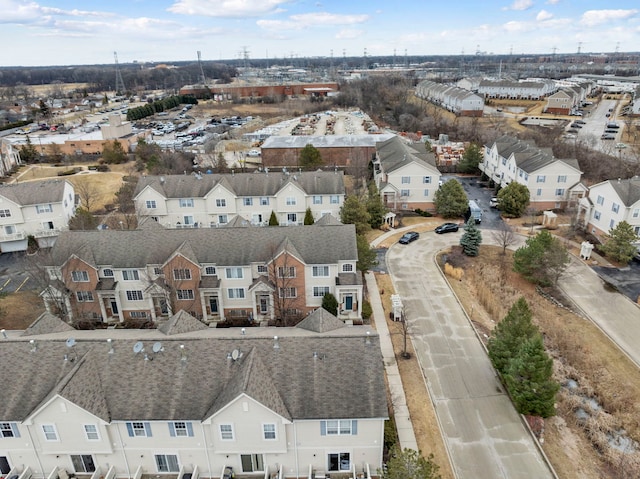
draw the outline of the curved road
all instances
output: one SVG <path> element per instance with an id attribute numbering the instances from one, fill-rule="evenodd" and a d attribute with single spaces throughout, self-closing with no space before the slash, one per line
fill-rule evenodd
<path id="1" fill-rule="evenodd" d="M 554 478 L 551 471 L 501 385 L 487 356 L 464 312 L 435 263 L 435 253 L 459 241 L 461 233 L 438 235 L 430 232 L 422 234 L 419 240 L 405 246 L 396 244 L 389 249 L 386 260 L 397 293 L 401 295 L 411 330 L 411 337 L 434 403 L 443 436 L 451 458 L 456 477 L 460 479 L 474 478 Z"/>

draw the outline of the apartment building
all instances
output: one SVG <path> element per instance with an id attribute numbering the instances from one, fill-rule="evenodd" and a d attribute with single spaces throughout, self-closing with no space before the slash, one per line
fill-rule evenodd
<path id="1" fill-rule="evenodd" d="M 441 174 L 435 166 L 436 162 L 434 153 L 426 150 L 424 143 L 410 144 L 400 137 L 395 136 L 388 140 L 377 144 L 376 155 L 373 163 L 374 171 L 374 180 L 386 207 L 394 211 L 422 209 L 422 210 L 434 210 L 434 196 L 439 186 Z"/>
<path id="2" fill-rule="evenodd" d="M 67 479 L 73 476 L 86 479 L 145 478 L 184 479 L 221 478 L 232 471 L 236 477 L 277 478 L 326 477 L 337 473 L 354 477 L 372 477 L 382 465 L 385 420 L 388 416 L 379 336 L 369 326 L 351 327 L 320 309 L 293 328 L 207 328 L 183 311 L 171 318 L 171 329 L 116 329 L 76 330 L 46 312 L 26 332 L 7 331 L 0 350 L 2 395 L 0 403 L 0 472 L 2 476 L 38 479 Z"/>
<path id="3" fill-rule="evenodd" d="M 577 200 L 586 194 L 586 187 L 580 183 L 582 173 L 576 159 L 558 159 L 554 157 L 550 149 L 537 148 L 533 141 L 524 141 L 510 136 L 506 135 L 497 139 L 490 145 L 485 146 L 484 157 L 478 168 L 496 183 L 503 187 L 515 180 L 528 187 L 530 194 L 530 205 L 539 210 L 564 208 L 570 200 Z"/>
<path id="4" fill-rule="evenodd" d="M 72 184 L 63 180 L 45 180 L 0 185 L 0 249 L 2 253 L 27 250 L 29 235 L 35 239 L 40 247 L 48 247 L 52 246 L 59 234 L 68 228 L 69 221 L 75 213 L 75 192 Z"/>
<path id="5" fill-rule="evenodd" d="M 132 320 L 156 321 L 170 316 L 181 309 L 208 323 L 232 319 L 255 321 L 261 323 L 272 321 L 285 325 L 293 323 L 321 306 L 325 293 L 332 293 L 339 302 L 338 317 L 345 322 L 361 319 L 363 285 L 361 273 L 355 269 L 358 258 L 354 225 L 345 225 L 328 222 L 325 217 L 323 225 L 280 227 L 239 227 L 188 229 L 166 229 L 151 219 L 143 220 L 137 230 L 70 231 L 61 235 L 52 250 L 48 268 L 51 284 L 43 295 L 47 310 L 70 319 L 109 322 Z"/>
<path id="6" fill-rule="evenodd" d="M 151 217 L 167 228 L 190 228 L 227 226 L 237 216 L 253 225 L 266 226 L 273 211 L 280 225 L 303 225 L 306 209 L 310 208 L 315 220 L 327 214 L 339 219 L 345 196 L 344 175 L 337 171 L 288 172 L 285 168 L 284 172 L 268 171 L 255 173 L 174 175 L 141 177 L 134 193 L 134 201 L 138 217 Z"/>

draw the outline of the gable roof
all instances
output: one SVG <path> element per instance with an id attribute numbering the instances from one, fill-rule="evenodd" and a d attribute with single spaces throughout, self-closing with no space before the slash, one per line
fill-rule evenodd
<path id="1" fill-rule="evenodd" d="M 296 325 L 295 327 L 319 333 L 331 331 L 345 327 L 345 324 L 334 315 L 321 307 L 312 312 Z"/>
<path id="2" fill-rule="evenodd" d="M 69 331 L 67 332 L 76 331 L 73 327 L 58 317 L 48 312 L 43 312 L 22 334 L 22 336 L 28 336 Z"/>
<path id="3" fill-rule="evenodd" d="M 409 145 L 397 135 L 387 140 L 376 144 L 377 153 L 383 172 L 388 173 L 413 163 L 421 166 L 435 174 L 440 174 L 435 165 L 435 155 L 431 152 L 427 152 L 424 144 L 420 145 L 422 147 L 420 150 L 418 145 Z"/>
<path id="4" fill-rule="evenodd" d="M 503 135 L 494 141 L 493 146 L 501 157 L 507 159 L 513 156 L 515 160 L 517 167 L 530 174 L 542 168 L 558 161 L 562 162 L 581 173 L 576 159 L 556 159 L 549 148 L 537 148 L 534 141 L 524 141 L 508 135 Z"/>
<path id="5" fill-rule="evenodd" d="M 627 207 L 629 207 L 640 201 L 640 177 L 634 176 L 635 177 L 623 180 L 608 180 L 609 183 L 613 188 L 622 202 Z"/>
<path id="6" fill-rule="evenodd" d="M 163 229 L 83 231 L 66 231 L 61 233 L 51 251 L 52 265 L 60 266 L 68 260 L 69 252 L 73 252 L 92 266 L 109 265 L 113 268 L 141 268 L 150 265 L 161 265 L 180 248 L 185 249 L 187 243 L 192 253 L 189 258 L 200 264 L 215 264 L 219 266 L 238 266 L 258 262 L 266 263 L 273 258 L 274 251 L 288 239 L 288 244 L 297 252 L 296 256 L 308 264 L 329 264 L 344 260 L 357 260 L 355 225 L 344 225 L 269 227 L 251 228 L 251 234 L 247 234 L 247 228 L 226 227 L 222 228 Z"/>
<path id="7" fill-rule="evenodd" d="M 208 329 L 208 326 L 203 323 L 188 313 L 183 310 L 180 310 L 169 318 L 165 323 L 158 327 L 157 329 L 166 335 L 171 335 L 204 330 Z"/>
<path id="8" fill-rule="evenodd" d="M 180 337 L 168 336 L 157 330 L 99 330 L 74 332 L 76 343 L 71 353 L 65 343 L 66 333 L 55 333 L 38 338 L 35 348 L 27 339 L 12 337 L 3 341 L 0 350 L 0 382 L 3 386 L 3 399 L 0 403 L 0 418 L 4 421 L 24 421 L 57 393 L 92 414 L 107 421 L 122 420 L 204 420 L 241 394 L 246 394 L 285 418 L 299 419 L 381 418 L 387 416 L 383 365 L 378 336 L 370 327 L 343 328 L 319 334 L 299 328 L 248 328 L 245 336 L 236 329 L 209 329 L 183 333 Z M 147 351 L 135 354 L 132 346 L 141 340 Z M 163 350 L 154 354 L 149 347 L 157 341 L 162 341 Z M 230 358 L 234 349 L 244 354 L 237 362 Z M 278 348 L 274 348 L 273 333 L 278 335 Z"/>
<path id="9" fill-rule="evenodd" d="M 65 185 L 69 183 L 63 180 L 52 179 L 41 181 L 30 181 L 18 183 L 6 184 L 0 184 L 0 196 L 4 197 L 15 203 L 23 206 L 50 203 L 58 203 L 63 201 Z"/>

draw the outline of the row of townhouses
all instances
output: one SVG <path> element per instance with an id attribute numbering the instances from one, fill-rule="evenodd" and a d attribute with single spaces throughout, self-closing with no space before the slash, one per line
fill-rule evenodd
<path id="1" fill-rule="evenodd" d="M 134 203 L 139 217 L 151 217 L 166 227 L 174 228 L 215 227 L 228 225 L 234 218 L 239 217 L 255 225 L 266 226 L 273 211 L 280 225 L 303 225 L 306 210 L 310 209 L 316 221 L 327 214 L 339 219 L 345 196 L 344 175 L 340 172 L 327 172 L 319 171 L 290 173 L 285 168 L 283 172 L 271 171 L 251 173 L 227 174 L 145 176 L 139 179 L 134 195 Z"/>
<path id="2" fill-rule="evenodd" d="M 484 101 L 483 97 L 464 89 L 457 87 L 434 82 L 429 80 L 425 80 L 416 85 L 415 94 L 418 98 L 421 98 L 462 116 L 482 116 L 484 105 Z"/>
<path id="3" fill-rule="evenodd" d="M 151 219 L 143 220 L 136 230 L 70 231 L 60 234 L 51 252 L 47 267 L 51 283 L 43 294 L 47 310 L 55 314 L 78 320 L 83 319 L 114 323 L 130 320 L 156 321 L 170 316 L 181 309 L 208 323 L 232 319 L 255 321 L 261 323 L 278 320 L 291 324 L 321 306 L 324 295 L 330 292 L 339 302 L 339 319 L 346 321 L 361 320 L 363 289 L 362 275 L 356 268 L 358 257 L 354 225 L 343 225 L 326 215 L 319 223 L 310 226 L 272 227 L 235 227 L 192 229 L 166 229 Z"/>
<path id="4" fill-rule="evenodd" d="M 335 472 L 350 477 L 374 477 L 382 466 L 385 419 L 388 415 L 379 335 L 367 326 L 348 326 L 321 308 L 292 328 L 210 328 L 182 311 L 158 329 L 141 330 L 111 329 L 78 331 L 46 312 L 25 331 L 8 331 L 0 341 L 2 400 L 0 404 L 0 475 L 25 479 L 66 479 L 73 477 L 89 479 L 146 478 L 189 479 L 234 477 L 273 478 L 328 477 Z"/>
<path id="5" fill-rule="evenodd" d="M 479 82 L 477 89 L 477 93 L 487 98 L 508 99 L 516 99 L 537 100 L 546 97 L 558 90 L 553 80 L 527 80 L 521 81 L 484 79 Z"/>
<path id="6" fill-rule="evenodd" d="M 538 210 L 565 208 L 570 201 L 577 201 L 587 194 L 587 188 L 580 182 L 582 173 L 576 159 L 556 159 L 549 148 L 536 148 L 534 141 L 525 141 L 506 135 L 498 138 L 490 145 L 486 145 L 483 160 L 479 166 L 480 170 L 497 184 L 503 187 L 514 181 L 524 185 L 530 190 L 530 205 Z"/>

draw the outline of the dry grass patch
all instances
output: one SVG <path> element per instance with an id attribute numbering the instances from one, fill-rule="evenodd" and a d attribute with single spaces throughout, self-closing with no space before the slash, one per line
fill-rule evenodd
<path id="1" fill-rule="evenodd" d="M 24 330 L 39 316 L 45 311 L 43 302 L 36 291 L 20 291 L 18 292 L 0 296 L 0 329 L 17 330 Z"/>

